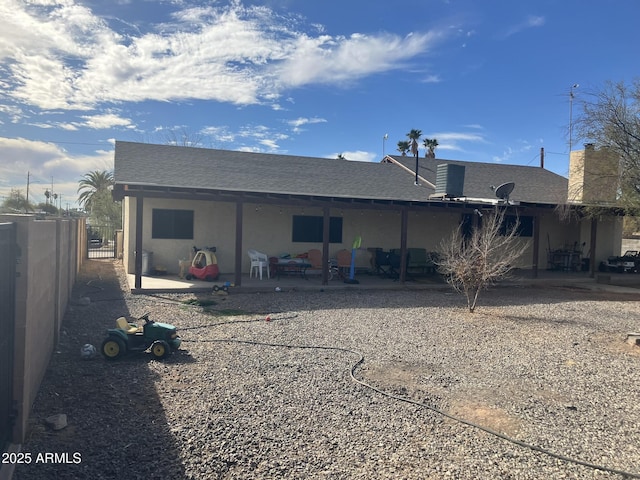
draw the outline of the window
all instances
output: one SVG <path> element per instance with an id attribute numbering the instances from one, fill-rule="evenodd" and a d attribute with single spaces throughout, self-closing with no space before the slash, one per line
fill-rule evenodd
<path id="1" fill-rule="evenodd" d="M 158 209 L 153 209 L 152 214 L 152 238 L 163 239 L 193 239 L 194 235 L 194 214 L 193 210 L 180 210 Z"/>
<path id="2" fill-rule="evenodd" d="M 533 216 L 527 216 L 505 215 L 504 219 L 499 231 L 500 235 L 504 235 L 518 223 L 518 227 L 515 234 L 520 237 L 533 237 Z M 477 222 L 477 227 L 482 228 L 482 217 L 478 217 L 477 214 L 463 214 L 461 220 L 462 232 L 463 238 L 468 239 L 472 234 L 474 227 L 474 221 Z"/>
<path id="3" fill-rule="evenodd" d="M 292 242 L 323 242 L 323 217 L 319 216 L 300 216 L 294 215 L 292 229 Z M 330 217 L 330 230 L 329 239 L 330 243 L 342 243 L 342 217 Z"/>
<path id="4" fill-rule="evenodd" d="M 506 215 L 502 224 L 500 232 L 503 236 L 508 231 L 513 228 L 518 221 L 518 226 L 516 232 L 518 236 L 523 237 L 533 237 L 533 216 L 524 216 Z"/>

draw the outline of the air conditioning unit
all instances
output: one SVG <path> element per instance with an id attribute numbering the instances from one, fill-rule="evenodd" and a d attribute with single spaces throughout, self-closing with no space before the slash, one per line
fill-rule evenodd
<path id="1" fill-rule="evenodd" d="M 463 195 L 465 171 L 465 166 L 454 164 L 441 164 L 436 166 L 436 181 L 435 196 L 450 197 L 462 197 Z"/>

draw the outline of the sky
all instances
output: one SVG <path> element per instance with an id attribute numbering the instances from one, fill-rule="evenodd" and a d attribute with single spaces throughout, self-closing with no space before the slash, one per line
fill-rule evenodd
<path id="1" fill-rule="evenodd" d="M 539 166 L 541 148 L 545 148 L 545 169 L 568 176 L 569 126 L 580 114 L 580 102 L 608 82 L 630 82 L 639 76 L 640 3 L 635 0 L 323 0 L 206 0 L 0 0 L 0 201 L 17 188 L 34 203 L 45 202 L 45 191 L 53 189 L 62 208 L 76 208 L 78 182 L 88 171 L 112 170 L 115 140 L 163 144 L 193 144 L 199 147 L 332 158 L 340 154 L 353 161 L 380 161 L 384 154 L 397 154 L 397 144 L 413 128 L 438 141 L 437 158 Z"/>

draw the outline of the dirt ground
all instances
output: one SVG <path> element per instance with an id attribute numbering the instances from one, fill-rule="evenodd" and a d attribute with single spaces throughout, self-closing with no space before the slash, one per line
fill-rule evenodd
<path id="1" fill-rule="evenodd" d="M 90 369 L 79 359 L 78 345 L 89 343 L 99 346 L 105 331 L 117 316 L 139 313 L 149 301 L 149 297 L 129 295 L 125 279 L 113 261 L 87 261 L 78 277 L 73 294 L 74 301 L 85 296 L 91 296 L 90 306 L 70 305 L 64 319 L 60 343 L 55 351 L 34 405 L 30 423 L 30 433 L 24 445 L 25 452 L 74 452 L 81 446 L 84 451 L 101 452 L 91 457 L 91 462 L 83 462 L 69 470 L 60 470 L 58 465 L 25 465 L 17 468 L 14 480 L 25 480 L 51 478 L 122 478 L 122 472 L 136 472 L 127 478 L 198 478 L 187 475 L 178 454 L 180 448 L 174 435 L 168 430 L 166 413 L 158 408 L 160 392 L 154 388 L 154 377 L 163 378 L 173 393 L 189 388 L 182 378 L 172 377 L 171 366 L 158 362 L 150 362 L 145 356 L 131 357 L 118 362 L 92 361 Z M 478 391 L 476 396 L 457 399 L 450 404 L 450 413 L 512 436 L 517 435 L 521 427 L 520 420 L 491 402 L 492 392 Z M 373 364 L 365 371 L 368 379 L 400 392 L 417 389 L 420 377 L 425 375 L 424 367 L 407 362 L 397 361 L 379 365 Z M 566 295 L 606 301 L 637 300 L 640 295 L 603 291 L 588 291 L 566 287 Z M 65 430 L 54 431 L 45 426 L 43 419 L 52 414 L 66 412 L 73 420 Z M 624 353 L 640 356 L 634 347 L 614 342 L 609 338 L 601 338 L 602 343 Z M 500 315 L 499 310 L 489 307 L 480 309 L 480 316 Z M 187 353 L 172 361 L 186 363 L 193 361 Z M 270 312 L 253 312 L 261 316 Z"/>

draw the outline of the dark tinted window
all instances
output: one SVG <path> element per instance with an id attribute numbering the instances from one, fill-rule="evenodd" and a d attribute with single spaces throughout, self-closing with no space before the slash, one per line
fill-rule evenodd
<path id="1" fill-rule="evenodd" d="M 194 221 L 194 212 L 190 210 L 153 209 L 152 216 L 152 238 L 163 239 L 193 239 Z"/>
<path id="2" fill-rule="evenodd" d="M 319 216 L 293 216 L 292 237 L 292 242 L 323 242 L 323 217 Z M 342 217 L 330 217 L 330 243 L 342 243 Z"/>

